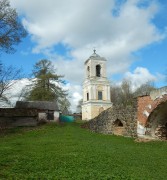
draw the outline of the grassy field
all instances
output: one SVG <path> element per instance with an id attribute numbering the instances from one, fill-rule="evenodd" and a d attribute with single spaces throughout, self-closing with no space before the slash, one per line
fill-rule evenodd
<path id="1" fill-rule="evenodd" d="M 74 180 L 81 179 L 138 179 L 142 180 L 157 179 L 167 179 L 167 142 L 157 142 L 137 143 L 132 138 L 128 138 L 106 135 L 92 133 L 85 129 L 81 129 L 79 123 L 73 123 L 69 124 L 59 125 L 52 124 L 43 126 L 37 129 L 27 131 L 20 129 L 16 129 L 15 132 L 11 133 L 4 137 L 0 137 L 0 179 L 76 179 Z"/>

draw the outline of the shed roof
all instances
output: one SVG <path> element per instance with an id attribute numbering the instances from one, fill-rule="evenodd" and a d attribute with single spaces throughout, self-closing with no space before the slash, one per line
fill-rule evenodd
<path id="1" fill-rule="evenodd" d="M 55 110 L 59 111 L 58 105 L 57 102 L 45 101 L 17 101 L 16 104 L 16 106 L 14 107 L 19 108 L 25 108 L 29 109 L 30 108 L 34 108 L 44 110 L 52 110 L 57 111 Z"/>

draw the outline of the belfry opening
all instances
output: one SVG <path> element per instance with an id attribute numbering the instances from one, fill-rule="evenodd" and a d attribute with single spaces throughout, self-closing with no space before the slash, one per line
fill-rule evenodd
<path id="1" fill-rule="evenodd" d="M 101 66 L 100 65 L 96 65 L 96 75 L 97 77 L 101 77 Z"/>

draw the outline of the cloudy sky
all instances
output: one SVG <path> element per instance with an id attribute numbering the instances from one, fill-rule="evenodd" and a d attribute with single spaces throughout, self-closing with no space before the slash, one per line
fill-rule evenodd
<path id="1" fill-rule="evenodd" d="M 72 108 L 82 96 L 82 85 L 84 78 L 84 62 L 93 52 L 93 48 L 96 48 L 98 54 L 107 59 L 107 72 L 109 80 L 113 82 L 119 82 L 124 78 L 131 79 L 135 86 L 137 86 L 148 81 L 155 81 L 156 86 L 160 87 L 165 85 L 164 74 L 167 67 L 167 0 L 77 0 L 23 0 L 10 0 L 12 6 L 16 9 L 23 24 L 29 34 L 17 48 L 17 52 L 13 55 L 2 54 L 1 59 L 7 65 L 12 64 L 18 67 L 22 67 L 23 71 L 27 76 L 31 73 L 33 64 L 43 58 L 46 58 L 52 61 L 57 69 L 57 73 L 64 75 L 68 83 L 65 88 L 69 87 Z"/>

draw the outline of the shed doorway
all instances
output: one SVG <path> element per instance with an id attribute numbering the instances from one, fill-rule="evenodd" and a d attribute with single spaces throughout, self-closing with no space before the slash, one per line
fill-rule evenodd
<path id="1" fill-rule="evenodd" d="M 49 121 L 54 120 L 54 112 L 52 111 L 48 111 L 47 116 L 47 120 L 51 120 Z"/>

